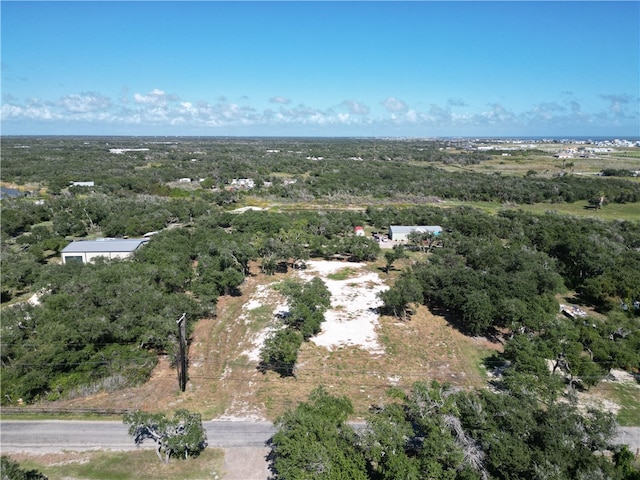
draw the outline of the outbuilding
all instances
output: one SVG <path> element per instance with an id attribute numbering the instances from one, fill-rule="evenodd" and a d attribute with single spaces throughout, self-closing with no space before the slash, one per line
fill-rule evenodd
<path id="1" fill-rule="evenodd" d="M 421 233 L 431 233 L 437 236 L 442 232 L 442 226 L 407 226 L 391 225 L 389 228 L 389 238 L 394 241 L 407 241 L 409 234 L 415 231 Z"/>
<path id="2" fill-rule="evenodd" d="M 74 241 L 61 250 L 62 263 L 75 262 L 88 263 L 99 257 L 110 259 L 123 258 L 128 258 L 139 248 L 150 239 L 149 238 L 127 239 L 104 238 L 95 240 L 86 240 Z"/>

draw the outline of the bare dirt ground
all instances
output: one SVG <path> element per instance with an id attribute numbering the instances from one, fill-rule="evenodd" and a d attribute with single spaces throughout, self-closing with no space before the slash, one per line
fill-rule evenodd
<path id="1" fill-rule="evenodd" d="M 270 475 L 269 467 L 266 458 L 269 453 L 270 449 L 266 447 L 259 448 L 251 447 L 242 447 L 238 448 L 224 449 L 225 455 L 223 469 L 224 480 L 267 480 Z"/>

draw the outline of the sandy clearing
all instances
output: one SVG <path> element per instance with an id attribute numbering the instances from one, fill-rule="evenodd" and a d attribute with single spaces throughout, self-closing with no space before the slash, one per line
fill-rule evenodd
<path id="1" fill-rule="evenodd" d="M 377 339 L 376 329 L 378 325 L 379 316 L 377 312 L 382 303 L 378 297 L 378 293 L 388 288 L 382 281 L 377 274 L 363 271 L 366 264 L 349 262 L 327 262 L 313 261 L 307 263 L 308 269 L 300 273 L 300 277 L 305 281 L 311 280 L 314 276 L 319 275 L 325 283 L 331 294 L 331 306 L 325 314 L 325 321 L 322 325 L 322 331 L 310 340 L 315 344 L 326 348 L 331 351 L 342 346 L 357 346 L 373 354 L 383 354 L 384 350 Z M 342 271 L 344 269 L 350 269 L 358 272 L 344 280 L 331 280 L 328 275 Z"/>
<path id="2" fill-rule="evenodd" d="M 377 310 L 382 303 L 378 297 L 378 293 L 388 288 L 377 274 L 365 271 L 365 263 L 330 261 L 308 261 L 306 269 L 297 272 L 297 277 L 306 282 L 318 276 L 323 280 L 331 294 L 331 307 L 326 311 L 321 333 L 310 340 L 315 344 L 331 351 L 344 346 L 356 346 L 373 354 L 383 354 L 384 350 L 378 341 L 376 330 L 379 318 Z M 282 325 L 275 319 L 268 326 L 250 338 L 253 348 L 242 353 L 252 361 L 259 361 L 259 352 L 266 338 Z M 260 308 L 267 294 L 264 290 L 271 287 L 266 286 L 255 293 L 243 306 L 244 311 Z M 345 270 L 349 270 L 348 278 L 341 280 L 331 280 L 328 276 Z M 275 307 L 274 314 L 282 314 L 289 310 L 285 303 Z"/>

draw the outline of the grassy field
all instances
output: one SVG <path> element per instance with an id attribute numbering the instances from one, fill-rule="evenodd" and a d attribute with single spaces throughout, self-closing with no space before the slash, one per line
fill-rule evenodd
<path id="1" fill-rule="evenodd" d="M 168 465 L 160 462 L 154 450 L 147 449 L 125 452 L 99 452 L 95 451 L 79 452 L 67 452 L 44 454 L 15 454 L 9 455 L 12 459 L 19 462 L 23 470 L 35 469 L 47 476 L 51 480 L 126 480 L 134 478 L 138 480 L 211 479 L 222 478 L 222 466 L 224 455 L 223 451 L 219 449 L 207 448 L 200 456 L 187 461 L 172 459 Z"/>
<path id="2" fill-rule="evenodd" d="M 636 203 L 624 204 L 615 204 L 611 203 L 598 210 L 592 208 L 588 208 L 587 202 L 577 202 L 569 204 L 556 204 L 550 205 L 546 204 L 524 205 L 517 207 L 536 214 L 541 214 L 549 212 L 571 216 L 592 218 L 610 221 L 640 221 L 640 205 Z"/>
<path id="3" fill-rule="evenodd" d="M 585 201 L 570 203 L 554 204 L 546 203 L 530 204 L 508 205 L 496 202 L 469 202 L 445 201 L 438 204 L 444 208 L 459 206 L 470 206 L 478 209 L 490 214 L 495 214 L 504 210 L 508 210 L 519 209 L 539 215 L 549 213 L 585 218 L 599 219 L 609 221 L 640 221 L 640 204 L 635 203 L 623 204 L 617 204 L 611 203 L 606 205 L 601 209 L 588 208 L 588 203 Z"/>

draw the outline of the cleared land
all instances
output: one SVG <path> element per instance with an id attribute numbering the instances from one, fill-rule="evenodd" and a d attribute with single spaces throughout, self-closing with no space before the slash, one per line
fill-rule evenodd
<path id="1" fill-rule="evenodd" d="M 265 276 L 255 266 L 242 287 L 242 295 L 221 297 L 218 306 L 218 314 L 215 318 L 200 320 L 196 325 L 189 351 L 189 381 L 186 392 L 179 393 L 176 374 L 166 358 L 162 358 L 149 381 L 140 387 L 56 403 L 62 407 L 119 408 L 169 412 L 181 407 L 201 412 L 205 419 L 227 418 L 271 419 L 305 399 L 316 385 L 325 385 L 332 393 L 349 396 L 360 419 L 372 404 L 384 402 L 389 387 L 408 387 L 418 380 L 438 380 L 466 388 L 483 387 L 486 383 L 486 373 L 480 365 L 482 359 L 502 347 L 483 338 L 469 338 L 450 326 L 445 318 L 433 314 L 421 306 L 408 322 L 378 315 L 376 308 L 379 304 L 376 295 L 393 276 L 381 273 L 381 266 L 335 262 L 311 262 L 307 270 L 290 272 L 285 275 Z M 284 298 L 273 286 L 287 278 L 310 279 L 314 274 L 323 278 L 332 292 L 332 307 L 327 313 L 322 332 L 310 342 L 304 344 L 300 352 L 296 378 L 282 378 L 274 372 L 259 373 L 257 352 L 268 331 L 277 325 L 276 313 L 286 309 Z"/>

